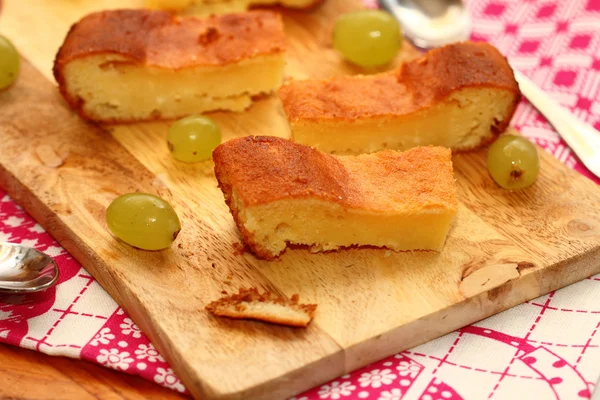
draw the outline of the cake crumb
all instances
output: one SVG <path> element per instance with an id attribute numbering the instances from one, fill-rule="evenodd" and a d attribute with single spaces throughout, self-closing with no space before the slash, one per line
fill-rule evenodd
<path id="1" fill-rule="evenodd" d="M 243 243 L 239 242 L 235 241 L 237 242 L 233 242 L 234 254 L 235 256 L 241 255 L 247 252 L 248 250 L 246 246 Z"/>
<path id="2" fill-rule="evenodd" d="M 216 316 L 237 319 L 250 319 L 275 324 L 303 328 L 307 327 L 313 318 L 317 307 L 317 304 L 299 304 L 299 295 L 294 293 L 289 301 L 278 294 L 267 291 L 261 294 L 256 288 L 252 288 L 248 289 L 240 288 L 238 293 L 228 296 L 223 297 L 218 300 L 212 302 L 205 307 L 208 312 Z"/>

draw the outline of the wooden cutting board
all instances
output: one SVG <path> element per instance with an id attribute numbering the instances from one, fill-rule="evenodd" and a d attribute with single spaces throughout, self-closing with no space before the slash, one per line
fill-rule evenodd
<path id="1" fill-rule="evenodd" d="M 171 159 L 164 141 L 168 123 L 160 122 L 107 127 L 108 132 L 83 121 L 68 109 L 57 91 L 50 72 L 52 60 L 70 25 L 91 10 L 123 4 L 136 5 L 136 1 L 54 0 L 50 2 L 24 0 L 7 3 L 0 21 L 0 32 L 10 37 L 27 59 L 16 85 L 0 94 L 0 184 L 72 254 L 132 316 L 174 368 L 194 396 L 201 398 L 281 398 L 290 396 L 383 357 L 421 343 L 545 293 L 600 272 L 600 188 L 541 151 L 541 173 L 534 187 L 514 193 L 496 187 L 485 168 L 485 151 L 454 156 L 460 203 L 458 218 L 442 252 L 396 253 L 383 250 L 358 249 L 313 255 L 306 250 L 290 250 L 276 262 L 259 261 L 250 254 L 236 254 L 234 243 L 241 240 L 215 182 L 210 162 L 187 166 Z M 133 191 L 153 192 L 169 200 L 182 220 L 183 230 L 173 248 L 160 252 L 141 252 L 114 240 L 105 226 L 105 209 L 116 196 Z M 312 13 L 284 11 L 289 44 L 287 75 L 302 78 L 357 73 L 356 69 L 342 62 L 329 45 L 331 21 L 338 14 L 358 7 L 357 1 L 330 0 Z M 210 317 L 203 306 L 220 296 L 220 292 L 250 285 L 289 296 L 298 292 L 302 300 L 319 304 L 315 320 L 306 330 L 272 326 L 256 322 L 224 320 Z M 247 113 L 213 113 L 224 131 L 224 140 L 248 134 L 290 136 L 278 98 L 260 100 Z M 416 52 L 407 45 L 399 59 L 415 56 Z"/>

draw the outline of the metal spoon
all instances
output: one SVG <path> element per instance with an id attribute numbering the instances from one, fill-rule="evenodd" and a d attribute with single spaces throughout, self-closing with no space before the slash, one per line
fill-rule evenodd
<path id="1" fill-rule="evenodd" d="M 49 256 L 35 249 L 11 243 L 0 243 L 0 292 L 22 293 L 39 291 L 47 289 L 56 283 L 59 275 L 58 267 L 54 260 Z"/>
<path id="2" fill-rule="evenodd" d="M 418 47 L 425 49 L 442 46 L 446 44 L 469 39 L 471 31 L 471 20 L 465 5 L 459 0 L 379 0 L 380 5 L 398 19 L 406 37 Z M 548 120 L 586 167 L 595 175 L 600 177 L 600 133 L 590 125 L 580 120 L 567 110 L 554 101 L 530 80 L 518 71 L 514 69 L 515 77 L 523 94 Z"/>
<path id="3" fill-rule="evenodd" d="M 401 24 L 403 33 L 414 45 L 423 49 L 428 49 L 459 41 L 466 40 L 470 37 L 472 26 L 470 17 L 466 8 L 460 0 L 379 0 L 380 5 L 394 16 Z"/>

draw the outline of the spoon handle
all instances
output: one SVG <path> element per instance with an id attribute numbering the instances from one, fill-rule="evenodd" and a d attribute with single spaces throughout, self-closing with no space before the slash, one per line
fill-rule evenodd
<path id="1" fill-rule="evenodd" d="M 529 78 L 515 70 L 514 73 L 521 91 L 529 101 L 533 105 L 543 114 L 588 169 L 597 176 L 600 177 L 600 133 L 590 125 L 580 120 L 567 110 L 551 99 L 549 95 L 536 86 Z"/>

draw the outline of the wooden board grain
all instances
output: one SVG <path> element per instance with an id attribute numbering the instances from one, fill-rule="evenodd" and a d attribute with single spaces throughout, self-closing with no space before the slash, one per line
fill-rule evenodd
<path id="1" fill-rule="evenodd" d="M 53 399 L 68 400 L 145 400 L 150 399 L 173 400 L 185 400 L 185 396 L 174 391 L 136 377 L 83 361 L 46 355 L 26 349 L 1 344 L 0 352 L 0 398 L 6 400 L 10 399 L 29 400 L 49 400 Z"/>
<path id="2" fill-rule="evenodd" d="M 276 262 L 259 261 L 250 254 L 236 255 L 233 243 L 241 240 L 214 180 L 211 163 L 185 165 L 172 160 L 165 146 L 167 121 L 106 127 L 111 134 L 81 120 L 66 107 L 49 76 L 52 59 L 70 24 L 89 11 L 115 4 L 88 0 L 25 1 L 8 3 L 0 26 L 28 59 L 15 87 L 0 94 L 0 184 L 73 254 L 130 314 L 161 351 L 193 394 L 203 398 L 284 398 L 390 354 L 431 339 L 549 291 L 600 272 L 600 188 L 543 153 L 540 180 L 528 190 L 513 193 L 497 188 L 485 169 L 485 151 L 453 157 L 461 204 L 456 222 L 441 253 L 395 253 L 383 250 L 359 249 L 314 255 L 305 250 L 290 250 Z M 182 219 L 183 229 L 175 247 L 163 252 L 139 252 L 113 239 L 105 227 L 105 207 L 118 195 L 133 191 L 157 193 L 170 201 Z M 357 7 L 357 1 L 330 0 L 313 13 L 284 11 L 289 50 L 286 74 L 297 78 L 329 76 L 359 72 L 341 60 L 329 46 L 331 20 L 337 14 Z M 304 331 L 253 322 L 222 320 L 210 317 L 202 308 L 222 292 L 240 287 L 256 286 L 289 296 L 298 292 L 303 300 L 320 304 L 314 322 Z M 279 101 L 272 97 L 259 101 L 245 113 L 212 113 L 223 129 L 224 139 L 251 134 L 286 136 L 290 135 Z M 417 54 L 408 45 L 395 63 Z"/>

